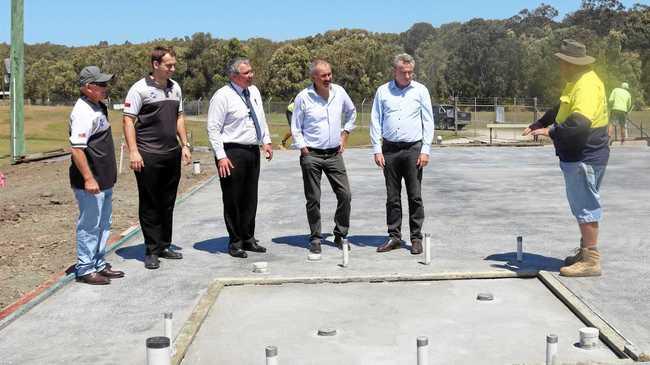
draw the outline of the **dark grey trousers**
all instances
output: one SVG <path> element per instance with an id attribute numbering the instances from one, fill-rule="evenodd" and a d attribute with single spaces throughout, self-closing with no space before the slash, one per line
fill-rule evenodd
<path id="1" fill-rule="evenodd" d="M 401 197 L 402 179 L 404 180 L 408 198 L 410 239 L 422 239 L 421 229 L 424 221 L 424 210 L 421 192 L 422 169 L 417 167 L 416 163 L 420 154 L 422 143 L 397 143 L 384 141 L 382 149 L 385 161 L 384 173 L 387 193 L 386 210 L 388 233 L 390 237 L 401 239 L 401 232 L 402 212 Z"/>
<path id="2" fill-rule="evenodd" d="M 338 236 L 345 237 L 348 235 L 351 206 L 351 194 L 347 174 L 342 155 L 335 152 L 326 153 L 310 150 L 309 155 L 300 157 L 300 162 L 303 178 L 304 191 L 306 200 L 306 208 L 307 216 L 310 228 L 310 239 L 322 239 L 320 205 L 321 189 L 321 182 L 322 172 L 328 178 L 329 182 L 332 187 L 337 199 L 337 206 L 334 219 L 335 225 L 333 233 Z"/>

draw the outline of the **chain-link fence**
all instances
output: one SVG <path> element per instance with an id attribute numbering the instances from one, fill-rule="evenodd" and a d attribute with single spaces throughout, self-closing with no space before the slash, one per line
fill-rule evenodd
<path id="1" fill-rule="evenodd" d="M 448 110 L 454 110 L 462 113 L 469 123 L 463 125 L 459 128 L 452 128 L 466 136 L 484 136 L 488 124 L 496 123 L 517 124 L 530 124 L 539 118 L 551 105 L 542 104 L 537 98 L 503 97 L 453 97 L 446 100 L 431 100 L 434 106 L 443 106 Z M 650 111 L 634 111 L 629 114 L 629 121 L 627 125 L 627 139 L 648 138 L 650 134 Z M 286 126 L 287 120 L 285 115 L 289 101 L 275 99 L 271 97 L 263 101 L 267 119 L 271 125 Z M 187 98 L 183 100 L 185 114 L 188 120 L 196 122 L 206 121 L 210 98 L 191 99 Z M 361 100 L 354 101 L 357 111 L 357 126 L 361 128 L 368 128 L 373 100 L 370 96 Z M 70 100 L 48 100 L 26 101 L 26 105 L 65 106 L 72 106 L 76 99 Z M 109 107 L 117 111 L 121 108 L 123 100 L 108 100 Z M 620 138 L 620 127 L 616 126 L 613 136 Z M 438 123 L 437 129 L 444 123 Z"/>

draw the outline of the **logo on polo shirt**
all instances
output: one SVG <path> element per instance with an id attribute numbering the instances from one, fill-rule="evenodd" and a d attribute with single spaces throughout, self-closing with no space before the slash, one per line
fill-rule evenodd
<path id="1" fill-rule="evenodd" d="M 127 101 L 124 103 L 125 107 L 127 107 L 127 108 L 131 106 L 131 103 Z"/>
<path id="2" fill-rule="evenodd" d="M 86 133 L 80 133 L 79 132 L 78 137 L 83 138 L 87 137 L 86 136 Z"/>

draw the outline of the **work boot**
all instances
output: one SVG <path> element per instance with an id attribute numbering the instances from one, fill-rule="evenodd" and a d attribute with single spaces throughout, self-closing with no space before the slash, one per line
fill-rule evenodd
<path id="1" fill-rule="evenodd" d="M 582 248 L 580 250 L 580 259 L 572 265 L 563 267 L 560 270 L 560 275 L 567 277 L 578 277 L 601 276 L 601 264 L 600 266 L 601 256 L 600 254 L 596 249 Z"/>
<path id="2" fill-rule="evenodd" d="M 582 257 L 582 253 L 581 249 L 583 244 L 583 240 L 581 237 L 580 242 L 580 247 L 574 249 L 574 254 L 571 256 L 566 257 L 564 261 L 565 266 L 570 266 L 579 261 Z"/>
<path id="3" fill-rule="evenodd" d="M 566 266 L 570 266 L 581 260 L 582 256 L 582 250 L 581 248 L 577 248 L 575 249 L 574 250 L 574 255 L 571 256 L 567 256 L 564 260 L 564 265 Z"/>

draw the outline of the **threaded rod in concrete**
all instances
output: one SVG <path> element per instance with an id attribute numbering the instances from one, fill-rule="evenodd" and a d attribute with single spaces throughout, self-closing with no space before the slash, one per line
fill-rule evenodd
<path id="1" fill-rule="evenodd" d="M 431 263 L 431 234 L 427 233 L 425 234 L 424 251 L 424 264 L 426 265 L 430 265 Z"/>
<path id="2" fill-rule="evenodd" d="M 517 256 L 516 258 L 518 262 L 522 262 L 523 260 L 523 238 L 522 236 L 518 236 L 517 239 Z"/>
<path id="3" fill-rule="evenodd" d="M 164 336 L 170 339 L 170 344 L 172 340 L 172 316 L 173 316 L 171 312 L 166 312 L 163 317 L 164 319 Z"/>
<path id="4" fill-rule="evenodd" d="M 419 336 L 416 341 L 417 345 L 417 365 L 428 365 L 429 363 L 428 358 L 429 346 L 429 342 L 427 337 L 423 336 Z"/>
<path id="5" fill-rule="evenodd" d="M 171 365 L 170 344 L 169 338 L 161 336 L 151 337 L 146 339 L 146 365 Z"/>
<path id="6" fill-rule="evenodd" d="M 554 334 L 549 334 L 546 338 L 546 365 L 556 365 L 557 363 L 558 340 L 558 336 Z"/>
<path id="7" fill-rule="evenodd" d="M 344 238 L 342 244 L 342 249 L 343 255 L 342 260 L 343 258 L 342 267 L 348 267 L 349 261 L 349 243 L 347 239 L 348 238 Z"/>
<path id="8" fill-rule="evenodd" d="M 266 356 L 266 365 L 278 365 L 278 350 L 276 346 L 267 346 L 265 350 Z"/>
<path id="9" fill-rule="evenodd" d="M 166 312 L 163 317 L 164 319 L 164 336 L 169 338 L 170 342 L 170 352 L 172 355 L 175 354 L 175 350 L 174 345 L 172 330 L 172 320 L 173 316 L 172 312 Z"/>

